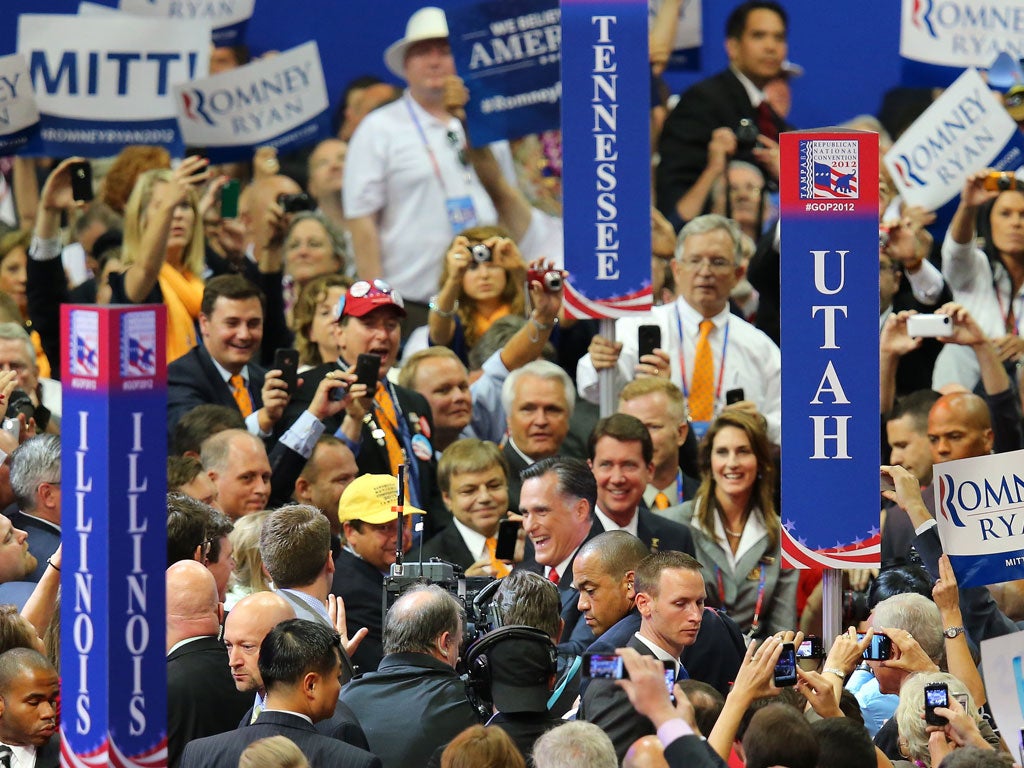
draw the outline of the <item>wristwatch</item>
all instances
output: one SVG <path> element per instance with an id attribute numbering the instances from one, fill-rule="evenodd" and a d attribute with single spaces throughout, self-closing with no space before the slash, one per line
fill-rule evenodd
<path id="1" fill-rule="evenodd" d="M 965 628 L 961 625 L 959 626 L 951 626 L 944 629 L 943 633 L 947 639 L 953 639 L 965 632 Z"/>

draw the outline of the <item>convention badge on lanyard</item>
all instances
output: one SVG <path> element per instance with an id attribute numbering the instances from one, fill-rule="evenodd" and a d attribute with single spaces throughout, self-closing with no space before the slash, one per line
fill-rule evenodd
<path id="1" fill-rule="evenodd" d="M 457 235 L 466 229 L 477 226 L 477 218 L 471 197 L 467 195 L 460 197 L 446 198 L 446 207 L 448 218 L 453 234 Z"/>

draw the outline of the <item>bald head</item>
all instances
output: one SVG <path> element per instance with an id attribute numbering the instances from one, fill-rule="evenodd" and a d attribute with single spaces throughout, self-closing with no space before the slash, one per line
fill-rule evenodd
<path id="1" fill-rule="evenodd" d="M 971 393 L 959 393 L 945 394 L 937 400 L 930 410 L 928 420 L 928 437 L 931 447 L 933 463 L 937 463 L 959 459 L 982 456 L 991 453 L 994 440 L 989 409 L 983 398 Z"/>
<path id="2" fill-rule="evenodd" d="M 623 768 L 668 768 L 668 764 L 664 756 L 663 746 L 657 736 L 649 735 L 637 739 L 629 748 L 622 762 Z"/>
<path id="3" fill-rule="evenodd" d="M 625 531 L 611 531 L 600 534 L 587 542 L 580 548 L 577 557 L 586 557 L 599 566 L 607 575 L 618 578 L 635 569 L 641 560 L 648 556 L 650 552 L 640 539 Z"/>
<path id="4" fill-rule="evenodd" d="M 259 651 L 264 638 L 280 622 L 295 618 L 295 613 L 288 601 L 274 592 L 264 591 L 252 594 L 240 600 L 230 612 L 225 623 L 224 640 L 228 655 L 230 669 L 237 689 L 244 692 L 263 691 L 263 684 L 258 665 Z"/>
<path id="5" fill-rule="evenodd" d="M 220 606 L 215 578 L 206 567 L 195 561 L 178 561 L 166 570 L 167 610 L 167 649 L 182 640 L 194 637 L 216 636 L 220 620 Z"/>

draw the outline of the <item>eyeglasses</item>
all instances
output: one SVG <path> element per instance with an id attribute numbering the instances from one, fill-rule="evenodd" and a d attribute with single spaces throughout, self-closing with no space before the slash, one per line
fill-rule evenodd
<path id="1" fill-rule="evenodd" d="M 685 256 L 678 261 L 685 267 L 694 271 L 698 271 L 702 266 L 706 266 L 711 272 L 718 273 L 724 273 L 730 271 L 736 267 L 735 263 L 731 260 L 727 258 L 719 256 L 707 257 L 695 257 Z"/>

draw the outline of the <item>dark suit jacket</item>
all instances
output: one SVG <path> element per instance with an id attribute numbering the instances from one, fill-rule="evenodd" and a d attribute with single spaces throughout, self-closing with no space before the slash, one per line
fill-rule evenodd
<path id="1" fill-rule="evenodd" d="M 167 658 L 168 690 L 168 767 L 177 767 L 186 744 L 192 740 L 233 730 L 252 700 L 251 694 L 240 692 L 236 689 L 228 664 L 228 655 L 223 643 L 211 636 L 196 639 L 174 650 Z"/>
<path id="2" fill-rule="evenodd" d="M 638 537 L 652 553 L 671 550 L 684 552 L 693 556 L 695 551 L 692 535 L 686 526 L 651 512 L 642 502 L 638 511 L 638 518 L 637 531 Z M 604 528 L 595 517 L 595 523 L 604 533 Z"/>
<path id="3" fill-rule="evenodd" d="M 228 385 L 224 382 L 209 353 L 203 346 L 199 345 L 167 366 L 168 427 L 171 431 L 184 414 L 199 405 L 208 404 L 222 405 L 237 409 L 237 404 Z M 261 391 L 264 383 L 265 370 L 253 360 L 248 364 L 249 382 L 248 388 L 254 411 L 262 407 Z"/>
<path id="4" fill-rule="evenodd" d="M 727 69 L 693 85 L 682 94 L 679 101 L 666 120 L 659 144 L 660 161 L 656 178 L 658 207 L 679 228 L 680 220 L 675 208 L 677 202 L 693 185 L 707 164 L 707 146 L 713 131 L 720 127 L 736 128 L 743 117 L 757 123 L 757 114 L 744 87 L 731 70 Z M 750 152 L 739 152 L 735 158 L 759 165 Z M 775 121 L 780 131 L 788 130 L 792 127 L 776 116 Z"/>
<path id="5" fill-rule="evenodd" d="M 61 530 L 59 526 L 18 511 L 9 516 L 12 526 L 28 533 L 28 549 L 37 559 L 37 567 L 33 573 L 26 577 L 27 581 L 38 582 L 48 566 L 46 560 L 54 553 L 61 542 Z"/>
<path id="6" fill-rule="evenodd" d="M 447 562 L 453 563 L 464 569 L 469 568 L 474 563 L 476 559 L 469 550 L 456 526 L 451 524 L 423 545 L 422 554 L 423 560 L 428 560 L 432 557 L 437 557 Z"/>
<path id="7" fill-rule="evenodd" d="M 477 712 L 468 699 L 464 683 L 454 669 L 431 656 L 419 653 L 396 653 L 385 656 L 377 670 L 354 680 L 343 689 L 341 699 L 356 715 L 363 728 L 372 751 L 379 756 L 385 768 L 416 768 L 427 765 L 436 748 L 445 744 L 466 728 L 478 723 Z"/>
<path id="8" fill-rule="evenodd" d="M 36 759 L 34 768 L 59 768 L 60 764 L 60 737 L 57 733 L 49 739 L 42 747 L 37 748 L 36 755 Z"/>
<path id="9" fill-rule="evenodd" d="M 312 766 L 331 766 L 335 768 L 380 768 L 381 762 L 376 756 L 338 740 L 318 733 L 312 725 L 302 718 L 292 713 L 276 711 L 264 711 L 253 725 L 191 742 L 186 746 L 181 765 L 185 768 L 236 768 L 241 754 L 248 745 L 257 740 L 277 735 L 284 735 L 296 744 Z"/>
<path id="10" fill-rule="evenodd" d="M 664 748 L 664 756 L 670 768 L 725 768 L 726 764 L 706 741 L 694 735 L 677 738 Z"/>
<path id="11" fill-rule="evenodd" d="M 429 460 L 416 459 L 419 477 L 419 496 L 421 507 L 428 512 L 424 519 L 424 535 L 428 539 L 447 526 L 452 516 L 443 503 L 436 480 L 437 463 L 432 452 Z M 298 417 L 302 411 L 307 409 L 320 383 L 328 373 L 341 369 L 337 362 L 331 362 L 302 373 L 302 383 L 289 403 L 275 433 L 278 438 Z M 411 434 L 415 435 L 422 429 L 418 418 L 425 417 L 427 424 L 424 435 L 433 432 L 432 414 L 429 405 L 424 397 L 415 391 L 396 385 L 392 387 L 396 395 L 402 418 L 408 426 Z M 362 439 L 356 460 L 361 474 L 392 474 L 386 448 L 378 444 L 371 436 L 371 428 L 364 423 L 362 430 Z M 326 434 L 335 434 L 344 418 L 343 413 L 324 421 Z"/>
<path id="12" fill-rule="evenodd" d="M 519 500 L 522 484 L 520 474 L 522 470 L 526 469 L 529 465 L 507 441 L 502 448 L 502 453 L 509 465 L 509 482 L 508 487 L 509 505 L 509 509 L 518 513 L 519 509 Z"/>
<path id="13" fill-rule="evenodd" d="M 338 700 L 334 713 L 331 718 L 314 723 L 314 728 L 318 733 L 341 741 L 363 750 L 368 750 L 368 745 L 362 729 L 355 715 L 349 707 Z M 253 712 L 253 707 L 251 706 L 238 723 L 238 728 L 243 728 L 249 726 Z"/>
<path id="14" fill-rule="evenodd" d="M 611 680 L 593 679 L 583 694 L 578 719 L 591 722 L 599 726 L 610 738 L 615 748 L 618 759 L 621 763 L 630 745 L 636 740 L 644 736 L 654 734 L 655 730 L 650 720 L 636 711 L 625 692 Z M 626 647 L 632 648 L 642 655 L 653 656 L 652 651 L 635 637 L 631 637 Z"/>
<path id="15" fill-rule="evenodd" d="M 586 622 L 581 620 L 582 616 L 577 606 L 579 591 L 573 587 L 573 558 L 561 576 L 558 586 L 561 600 L 561 618 L 565 623 L 558 647 L 559 656 L 564 660 L 580 654 L 593 640 L 593 634 Z M 546 576 L 548 568 L 536 562 L 532 545 L 527 539 L 525 559 L 516 566 Z M 596 517 L 592 515 L 591 529 L 581 545 L 604 531 Z M 559 672 L 564 669 L 564 665 L 560 660 Z"/>
<path id="16" fill-rule="evenodd" d="M 351 658 L 359 674 L 376 670 L 383 655 L 382 636 L 383 584 L 384 576 L 376 568 L 343 548 L 335 562 L 335 572 L 331 592 L 345 601 L 347 623 L 352 633 L 364 626 L 370 631 Z"/>

